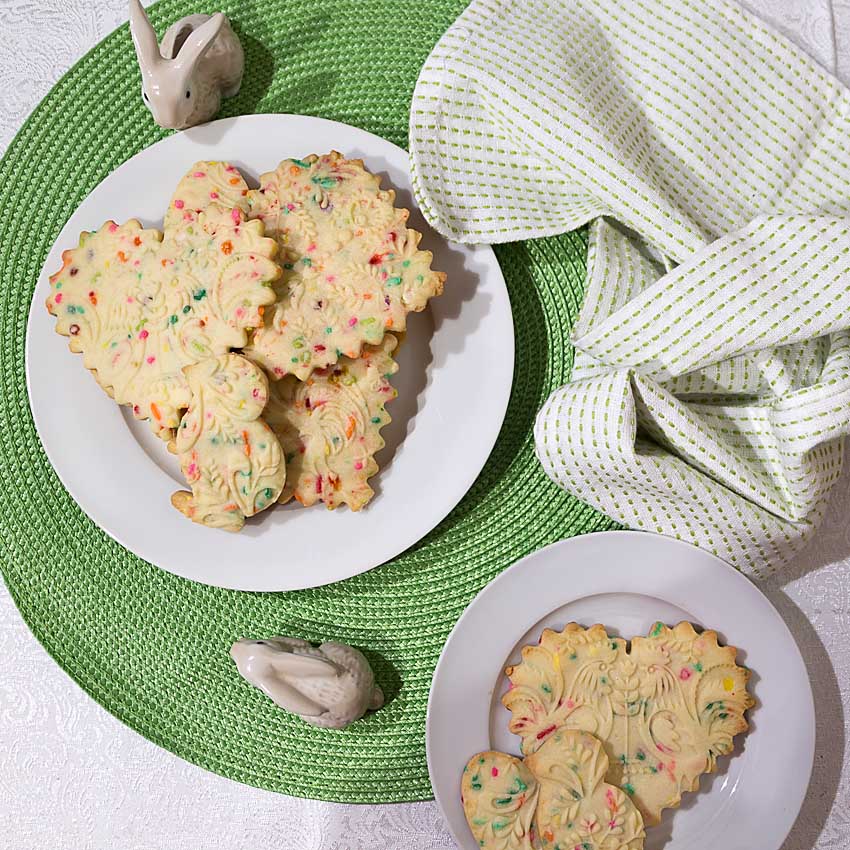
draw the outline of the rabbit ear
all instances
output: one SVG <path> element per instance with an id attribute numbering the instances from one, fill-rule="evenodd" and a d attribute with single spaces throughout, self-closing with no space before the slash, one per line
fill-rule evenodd
<path id="1" fill-rule="evenodd" d="M 183 44 L 173 61 L 178 69 L 187 70 L 193 67 L 209 48 L 221 30 L 226 17 L 220 12 L 213 15 L 210 19 L 193 31 Z"/>
<path id="2" fill-rule="evenodd" d="M 248 682 L 261 690 L 282 708 L 291 712 L 307 716 L 317 716 L 323 713 L 325 708 L 298 690 L 297 684 L 292 684 L 285 679 L 287 671 L 279 670 L 276 663 L 278 655 L 288 655 L 289 653 L 275 648 L 270 642 L 264 645 L 242 639 L 233 644 L 230 653 L 241 676 Z"/>
<path id="3" fill-rule="evenodd" d="M 154 64 L 160 57 L 156 34 L 139 0 L 129 0 L 129 9 L 130 29 L 140 66 L 144 69 Z"/>
<path id="4" fill-rule="evenodd" d="M 277 652 L 270 658 L 270 662 L 274 669 L 284 675 L 293 677 L 316 678 L 328 677 L 336 678 L 339 673 L 339 668 L 331 661 L 310 655 L 303 655 L 292 652 Z"/>

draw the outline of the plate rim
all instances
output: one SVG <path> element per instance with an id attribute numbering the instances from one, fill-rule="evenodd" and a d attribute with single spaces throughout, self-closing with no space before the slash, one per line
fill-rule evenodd
<path id="1" fill-rule="evenodd" d="M 137 159 L 150 155 L 150 150 L 173 144 L 184 134 L 192 141 L 192 131 L 214 133 L 220 130 L 224 134 L 235 124 L 278 122 L 282 120 L 294 126 L 310 124 L 337 132 L 354 133 L 366 142 L 393 149 L 394 155 L 403 157 L 408 186 L 413 186 L 408 152 L 398 145 L 365 129 L 322 117 L 285 113 L 257 113 L 215 120 L 181 133 L 174 133 L 140 150 L 116 167 L 91 189 L 66 220 L 49 249 L 34 285 L 26 322 L 24 364 L 28 404 L 42 450 L 62 485 L 82 512 L 105 534 L 140 559 L 172 574 L 203 585 L 248 592 L 286 592 L 326 586 L 376 569 L 418 543 L 452 512 L 467 494 L 485 467 L 495 446 L 506 415 L 512 392 L 516 353 L 515 346 L 515 328 L 511 302 L 502 270 L 491 245 L 471 246 L 452 242 L 431 228 L 433 236 L 451 249 L 464 249 L 485 257 L 494 277 L 492 291 L 499 295 L 501 305 L 497 321 L 506 324 L 506 339 L 502 349 L 504 360 L 500 367 L 507 377 L 498 385 L 498 397 L 494 392 L 490 407 L 496 413 L 479 424 L 479 445 L 487 448 L 479 452 L 480 460 L 468 467 L 466 474 L 457 479 L 451 495 L 416 532 L 416 537 L 380 555 L 380 559 L 369 558 L 367 567 L 356 564 L 317 581 L 302 573 L 286 582 L 240 581 L 241 575 L 236 570 L 223 581 L 207 580 L 185 572 L 168 564 L 149 560 L 133 546 L 124 533 L 97 518 L 90 510 L 90 499 L 69 481 L 56 447 L 45 440 L 44 411 L 33 403 L 34 372 L 37 368 L 33 356 L 33 327 L 43 308 L 42 280 L 51 275 L 50 256 L 57 248 L 69 223 L 92 194 Z M 411 191 L 412 204 L 422 214 Z"/>
<path id="2" fill-rule="evenodd" d="M 640 543 L 652 540 L 652 545 L 670 545 L 713 562 L 732 583 L 744 587 L 761 599 L 795 650 L 795 662 L 799 663 L 806 685 L 803 702 L 808 769 L 797 772 L 806 779 L 797 786 L 790 805 L 777 814 L 777 821 L 781 823 L 776 843 L 761 846 L 761 850 L 779 850 L 796 822 L 806 797 L 814 767 L 817 721 L 809 673 L 796 639 L 782 615 L 760 588 L 742 573 L 717 556 L 686 541 L 651 532 L 624 529 L 593 532 L 559 540 L 532 552 L 513 563 L 481 589 L 465 608 L 446 639 L 435 669 L 429 690 L 425 729 L 426 759 L 434 796 L 448 829 L 459 849 L 470 847 L 471 834 L 463 818 L 461 835 L 456 832 L 454 820 L 448 812 L 444 800 L 450 800 L 459 795 L 459 777 L 452 789 L 444 789 L 435 781 L 434 752 L 436 734 L 433 705 L 440 698 L 441 678 L 445 662 L 462 632 L 474 608 L 493 594 L 498 594 L 498 588 L 504 583 L 509 584 L 520 571 L 528 568 L 528 563 L 545 554 L 589 540 L 615 536 L 620 538 L 628 537 Z M 602 587 L 595 591 L 582 591 L 578 597 L 565 590 L 557 595 L 548 609 L 550 613 L 574 601 L 594 594 L 612 592 L 608 588 Z M 549 615 L 545 613 L 531 622 L 518 623 L 512 647 L 536 623 Z M 490 704 L 495 691 L 491 690 L 486 701 Z M 675 600 L 663 599 L 669 604 L 679 605 Z M 646 589 L 647 594 L 654 592 L 651 587 Z M 676 846 L 664 844 L 674 850 Z"/>

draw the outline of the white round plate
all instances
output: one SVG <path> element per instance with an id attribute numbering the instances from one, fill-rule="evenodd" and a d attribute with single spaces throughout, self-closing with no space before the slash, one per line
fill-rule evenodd
<path id="1" fill-rule="evenodd" d="M 815 727 L 813 699 L 806 669 L 794 639 L 777 611 L 752 583 L 720 559 L 690 545 L 660 536 L 637 532 L 606 532 L 577 537 L 551 545 L 516 563 L 484 588 L 463 614 L 450 635 L 436 669 L 429 700 L 426 733 L 428 765 L 436 798 L 461 849 L 480 850 L 467 827 L 460 799 L 460 778 L 465 763 L 477 752 L 491 749 L 519 755 L 519 739 L 508 731 L 509 712 L 499 702 L 508 685 L 503 668 L 520 661 L 522 646 L 536 644 L 544 627 L 560 630 L 572 620 L 586 626 L 602 622 L 612 634 L 627 638 L 645 634 L 658 619 L 670 625 L 685 620 L 717 631 L 722 642 L 739 647 L 738 659 L 753 671 L 750 686 L 758 704 L 748 714 L 750 732 L 736 738 L 734 753 L 718 760 L 718 773 L 703 776 L 699 792 L 685 794 L 679 810 L 665 810 L 661 824 L 647 829 L 646 850 L 777 850 L 791 828 L 805 796 L 813 764 Z"/>
<path id="2" fill-rule="evenodd" d="M 280 591 L 316 586 L 344 579 L 377 566 L 410 547 L 446 516 L 472 485 L 492 449 L 505 414 L 512 381 L 514 346 L 512 317 L 505 283 L 492 249 L 449 244 L 431 230 L 414 207 L 406 151 L 358 128 L 318 118 L 287 115 L 255 115 L 222 120 L 170 136 L 128 160 L 92 191 L 66 224 L 49 254 L 35 290 L 29 318 L 26 359 L 28 388 L 33 415 L 43 446 L 61 481 L 84 511 L 112 537 L 140 557 L 171 572 L 207 584 L 243 590 Z M 397 192 L 397 203 L 411 210 L 410 225 L 424 234 L 421 247 L 434 251 L 434 267 L 447 273 L 445 291 L 424 313 L 412 315 L 398 355 L 400 370 L 393 380 L 400 396 L 388 407 L 394 421 L 382 431 L 388 444 L 378 457 L 382 470 L 372 481 L 377 495 L 361 513 L 295 505 L 266 510 L 236 535 L 192 524 L 169 504 L 172 492 L 185 486 L 176 461 L 148 429 L 107 397 L 84 367 L 80 356 L 70 354 L 45 307 L 49 275 L 61 266 L 61 251 L 77 244 L 80 231 L 97 229 L 107 220 L 140 219 L 144 225 L 158 227 L 178 180 L 196 160 L 227 160 L 238 166 L 250 183 L 284 159 L 333 150 L 362 160 Z"/>

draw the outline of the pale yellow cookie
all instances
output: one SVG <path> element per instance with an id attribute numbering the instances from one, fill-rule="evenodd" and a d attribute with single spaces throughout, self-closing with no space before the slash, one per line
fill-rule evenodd
<path id="1" fill-rule="evenodd" d="M 472 757 L 464 769 L 461 782 L 461 796 L 466 819 L 479 846 L 488 850 L 531 850 L 534 846 L 532 820 L 536 805 L 538 789 L 536 780 L 521 760 L 498 752 L 482 752 Z"/>
<path id="2" fill-rule="evenodd" d="M 259 367 L 238 354 L 227 354 L 186 367 L 184 371 L 191 393 L 191 402 L 180 424 L 172 449 L 179 457 L 182 470 L 193 492 L 179 491 L 172 496 L 173 505 L 195 522 L 231 531 L 239 531 L 245 519 L 275 504 L 285 480 L 285 463 L 279 442 L 267 424 L 260 419 L 268 398 L 268 380 Z"/>
<path id="3" fill-rule="evenodd" d="M 406 226 L 409 211 L 393 207 L 394 192 L 381 190 L 379 178 L 366 171 L 361 160 L 348 160 L 336 151 L 323 156 L 284 160 L 275 171 L 262 175 L 260 190 L 249 192 L 250 216 L 263 220 L 267 235 L 277 238 L 284 273 L 276 288 L 279 297 L 274 307 L 266 311 L 263 326 L 256 331 L 247 353 L 277 378 L 292 374 L 304 381 L 313 370 L 332 365 L 342 357 L 357 358 L 364 345 L 379 345 L 387 330 L 404 331 L 408 312 L 424 310 L 429 299 L 442 291 L 445 275 L 430 269 L 432 253 L 418 249 L 420 234 Z"/>
<path id="4" fill-rule="evenodd" d="M 509 729 L 522 737 L 522 751 L 528 755 L 538 750 L 549 736 L 563 727 L 590 732 L 602 740 L 610 763 L 608 780 L 620 786 L 631 796 L 647 823 L 657 823 L 663 808 L 678 806 L 683 791 L 697 790 L 700 774 L 716 770 L 716 757 L 732 752 L 734 736 L 748 727 L 743 713 L 755 703 L 746 688 L 750 672 L 735 664 L 736 648 L 719 646 L 715 631 L 697 632 L 686 621 L 671 629 L 658 622 L 647 638 L 634 638 L 630 652 L 624 639 L 609 637 L 601 624 L 585 629 L 572 622 L 560 633 L 544 629 L 539 645 L 523 648 L 522 662 L 506 671 L 512 683 L 502 702 L 512 713 Z"/>
<path id="5" fill-rule="evenodd" d="M 264 237 L 260 221 L 246 221 L 241 211 L 212 204 L 190 221 L 170 225 L 165 232 L 145 229 L 134 219 L 121 226 L 109 221 L 99 231 L 82 233 L 78 247 L 64 252 L 62 268 L 51 277 L 47 309 L 57 318 L 56 331 L 70 337 L 69 349 L 83 355 L 83 364 L 93 372 L 99 384 L 120 404 L 130 405 L 137 419 L 150 419 L 156 433 L 168 440 L 190 398 L 182 368 L 246 344 L 248 331 L 262 323 L 262 308 L 276 298 L 270 285 L 281 273 L 273 259 L 277 243 Z"/>
<path id="6" fill-rule="evenodd" d="M 525 764 L 539 784 L 537 807 L 533 821 L 537 847 L 547 850 L 580 848 L 584 850 L 642 850 L 645 836 L 641 814 L 623 790 L 605 782 L 608 760 L 601 742 L 591 734 L 575 730 L 561 729 L 549 736 L 538 750 L 525 759 Z"/>
<path id="7" fill-rule="evenodd" d="M 197 215 L 214 203 L 228 209 L 237 208 L 247 214 L 249 208 L 248 197 L 249 187 L 236 167 L 227 162 L 211 161 L 199 161 L 194 164 L 180 181 L 169 203 L 164 220 L 165 231 L 185 223 L 197 220 Z"/>
<path id="8" fill-rule="evenodd" d="M 379 470 L 374 455 L 385 445 L 379 430 L 391 420 L 384 406 L 397 395 L 388 379 L 399 369 L 392 356 L 397 340 L 389 333 L 380 346 L 366 347 L 358 359 L 343 358 L 334 366 L 314 371 L 304 383 L 291 375 L 271 384 L 269 404 L 263 416 L 281 440 L 287 462 L 287 482 L 279 501 L 285 502 L 294 496 L 302 505 L 311 505 L 321 500 L 330 510 L 344 503 L 354 510 L 360 510 L 374 494 L 367 480 Z"/>

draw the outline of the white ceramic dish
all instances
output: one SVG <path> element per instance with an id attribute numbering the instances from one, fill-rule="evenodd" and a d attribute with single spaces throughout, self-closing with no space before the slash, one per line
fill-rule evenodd
<path id="1" fill-rule="evenodd" d="M 244 590 L 277 591 L 316 586 L 344 579 L 379 565 L 415 543 L 447 515 L 473 483 L 493 447 L 507 408 L 513 372 L 513 325 L 506 286 L 492 249 L 449 244 L 430 230 L 414 207 L 405 151 L 361 129 L 317 118 L 285 115 L 256 115 L 218 121 L 169 137 L 128 160 L 90 193 L 59 234 L 36 286 L 28 323 L 27 378 L 32 413 L 43 445 L 62 482 L 84 511 L 105 531 L 137 555 L 173 573 L 208 584 Z M 445 291 L 425 312 L 412 316 L 398 356 L 400 369 L 393 381 L 400 395 L 389 407 L 394 422 L 382 431 L 388 444 L 379 457 L 381 472 L 373 480 L 376 496 L 363 512 L 287 506 L 264 512 L 237 535 L 193 525 L 170 505 L 170 494 L 184 486 L 177 463 L 148 429 L 107 397 L 83 366 L 81 357 L 69 353 L 43 303 L 49 292 L 48 275 L 61 266 L 61 251 L 76 244 L 80 231 L 96 229 L 109 219 L 139 218 L 145 226 L 159 226 L 173 190 L 183 173 L 198 159 L 230 160 L 251 181 L 286 157 L 333 150 L 364 159 L 366 166 L 397 191 L 398 203 L 411 209 L 410 225 L 424 233 L 422 245 L 434 252 L 434 267 L 448 273 Z"/>
<path id="2" fill-rule="evenodd" d="M 737 738 L 734 754 L 719 760 L 719 773 L 703 776 L 699 793 L 685 795 L 680 809 L 665 811 L 661 824 L 647 829 L 646 850 L 778 850 L 791 828 L 805 796 L 813 764 L 815 729 L 813 698 L 805 666 L 791 633 L 773 606 L 751 582 L 720 559 L 687 544 L 656 535 L 633 532 L 606 532 L 573 538 L 547 547 L 516 563 L 487 586 L 468 607 L 450 635 L 436 669 L 429 700 L 426 735 L 429 770 L 434 791 L 456 841 L 463 850 L 480 850 L 467 827 L 459 795 L 461 771 L 475 752 L 491 749 L 519 755 L 519 741 L 507 728 L 509 713 L 499 702 L 508 684 L 503 672 L 506 665 L 519 662 L 522 646 L 537 642 L 544 627 L 561 629 L 570 621 L 605 624 L 612 633 L 626 638 L 646 633 L 656 620 L 672 625 L 684 619 L 717 630 L 722 641 L 739 647 L 738 659 L 752 669 L 751 689 L 758 703 L 749 713 L 750 732 Z"/>

